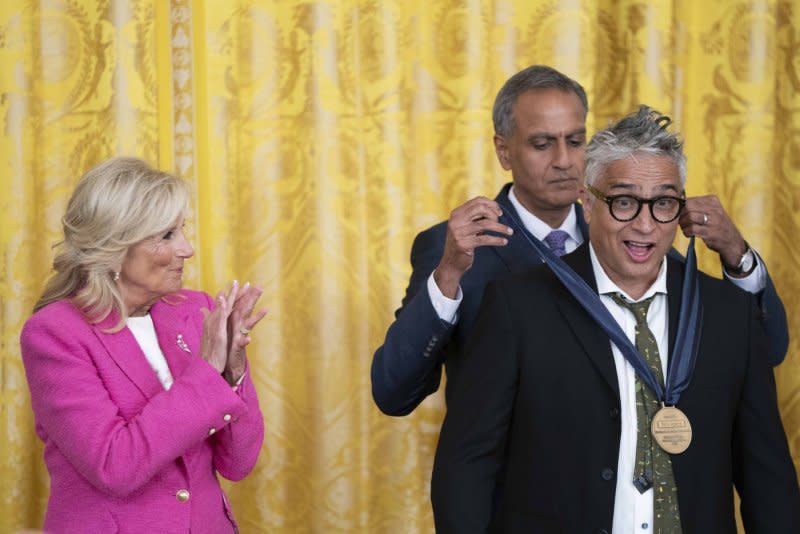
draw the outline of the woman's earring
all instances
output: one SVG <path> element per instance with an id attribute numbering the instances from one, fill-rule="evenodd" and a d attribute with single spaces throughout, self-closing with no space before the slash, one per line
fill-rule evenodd
<path id="1" fill-rule="evenodd" d="M 120 277 L 120 272 L 114 272 L 113 277 L 113 281 L 115 282 L 119 281 Z"/>

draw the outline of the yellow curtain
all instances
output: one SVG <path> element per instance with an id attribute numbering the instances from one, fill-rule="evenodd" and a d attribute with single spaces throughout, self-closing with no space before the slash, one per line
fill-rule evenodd
<path id="1" fill-rule="evenodd" d="M 495 92 L 509 75 L 532 63 L 547 63 L 581 80 L 590 95 L 590 132 L 645 102 L 673 116 L 688 143 L 690 194 L 717 193 L 752 245 L 762 254 L 787 307 L 791 332 L 798 332 L 800 317 L 792 306 L 800 297 L 800 256 L 792 236 L 800 233 L 800 10 L 793 1 L 499 0 L 19 0 L 0 3 L 0 251 L 0 355 L 3 366 L 0 419 L 0 532 L 41 526 L 49 483 L 33 425 L 17 335 L 48 274 L 66 200 L 78 177 L 90 166 L 114 154 L 138 155 L 191 181 L 195 191 L 188 228 L 197 250 L 186 284 L 213 292 L 235 277 L 261 284 L 270 313 L 255 333 L 250 358 L 266 421 L 266 441 L 256 470 L 242 483 L 226 485 L 244 533 L 412 533 L 433 531 L 427 486 L 444 406 L 440 394 L 430 398 L 410 417 L 394 419 L 380 415 L 370 397 L 369 365 L 402 296 L 409 273 L 408 253 L 414 233 L 446 217 L 451 209 L 476 194 L 492 196 L 507 179 L 493 156 L 490 111 Z M 781 408 L 795 459 L 800 458 L 800 377 L 796 339 L 777 375 Z M 701 247 L 701 267 L 719 274 L 716 255 Z"/>

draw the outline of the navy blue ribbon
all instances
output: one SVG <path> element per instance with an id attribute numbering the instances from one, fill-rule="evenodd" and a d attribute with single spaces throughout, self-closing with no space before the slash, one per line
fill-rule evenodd
<path id="1" fill-rule="evenodd" d="M 681 303 L 675 343 L 669 360 L 665 388 L 659 382 L 649 366 L 600 299 L 597 293 L 585 281 L 539 240 L 530 235 L 507 209 L 504 214 L 525 237 L 539 256 L 589 314 L 607 334 L 636 372 L 640 378 L 656 395 L 660 402 L 670 406 L 676 405 L 681 395 L 691 381 L 697 357 L 702 321 L 703 310 L 699 295 L 699 285 L 693 236 L 690 240 L 686 257 Z"/>

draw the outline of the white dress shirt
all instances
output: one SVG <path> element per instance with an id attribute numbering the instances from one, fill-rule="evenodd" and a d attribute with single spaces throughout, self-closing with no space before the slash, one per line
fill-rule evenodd
<path id="1" fill-rule="evenodd" d="M 169 390 L 174 381 L 163 353 L 159 346 L 156 333 L 152 319 L 149 313 L 140 317 L 129 317 L 126 322 L 127 326 L 135 338 L 143 352 L 148 362 L 165 390 Z"/>
<path id="2" fill-rule="evenodd" d="M 568 215 L 558 228 L 553 228 L 525 208 L 518 199 L 515 194 L 513 185 L 509 192 L 509 201 L 517 212 L 519 220 L 528 232 L 544 243 L 544 238 L 551 232 L 555 230 L 561 230 L 566 232 L 569 236 L 564 243 L 566 253 L 570 253 L 583 243 L 584 239 L 577 222 L 577 217 L 574 204 L 571 205 Z"/>
<path id="3" fill-rule="evenodd" d="M 635 386 L 636 372 L 614 343 L 610 341 L 619 387 L 621 428 L 612 534 L 652 534 L 653 512 L 653 489 L 641 494 L 633 484 L 637 439 L 637 419 Z M 633 299 L 610 280 L 601 266 L 590 242 L 590 253 L 593 270 L 601 300 L 631 342 L 635 344 L 635 331 L 636 321 L 632 312 L 616 303 L 609 295 L 619 293 L 630 302 L 638 302 L 655 295 L 648 309 L 647 322 L 657 344 L 661 361 L 663 375 L 666 376 L 668 361 L 668 305 L 666 285 L 666 257 L 663 261 L 655 282 L 640 299 Z"/>

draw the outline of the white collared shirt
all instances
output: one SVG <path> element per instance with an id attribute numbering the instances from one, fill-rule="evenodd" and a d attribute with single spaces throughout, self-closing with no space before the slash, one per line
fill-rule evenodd
<path id="1" fill-rule="evenodd" d="M 140 317 L 128 317 L 126 324 L 141 348 L 148 362 L 165 390 L 169 390 L 173 383 L 173 378 L 164 355 L 158 343 L 157 337 L 153 322 L 149 313 Z"/>
<path id="2" fill-rule="evenodd" d="M 618 381 L 620 396 L 620 414 L 621 428 L 612 534 L 651 534 L 653 530 L 653 489 L 640 494 L 633 484 L 637 439 L 637 419 L 635 386 L 636 372 L 613 342 L 610 342 Z M 666 376 L 668 361 L 668 306 L 666 282 L 667 261 L 665 257 L 656 280 L 640 299 L 633 299 L 610 280 L 600 264 L 590 242 L 591 262 L 601 301 L 615 319 L 631 342 L 635 345 L 635 331 L 636 321 L 632 312 L 616 303 L 609 295 L 619 293 L 632 302 L 638 302 L 655 295 L 648 309 L 647 322 L 658 346 L 663 375 Z"/>
<path id="3" fill-rule="evenodd" d="M 544 238 L 551 232 L 555 230 L 561 230 L 566 232 L 569 236 L 565 242 L 565 247 L 566 253 L 570 253 L 583 243 L 584 239 L 577 222 L 577 217 L 574 204 L 570 205 L 570 210 L 567 216 L 561 225 L 557 228 L 552 228 L 546 223 L 525 208 L 516 196 L 513 185 L 509 192 L 509 200 L 515 209 L 523 226 L 536 238 L 544 242 Z"/>
<path id="4" fill-rule="evenodd" d="M 520 203 L 515 194 L 513 185 L 508 193 L 509 200 L 516 211 L 520 221 L 526 230 L 539 240 L 543 241 L 545 236 L 554 230 L 564 230 L 569 236 L 565 242 L 565 249 L 567 253 L 572 252 L 583 243 L 584 239 L 577 222 L 577 217 L 574 203 L 570 208 L 569 213 L 559 228 L 553 229 L 546 223 L 530 212 Z M 452 324 L 456 323 L 458 319 L 458 310 L 463 298 L 463 294 L 459 285 L 455 299 L 451 299 L 442 294 L 435 281 L 432 272 L 427 281 L 427 289 L 432 304 L 439 318 Z M 534 254 L 533 248 L 530 253 Z"/>

